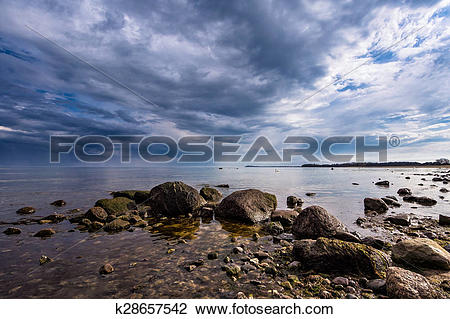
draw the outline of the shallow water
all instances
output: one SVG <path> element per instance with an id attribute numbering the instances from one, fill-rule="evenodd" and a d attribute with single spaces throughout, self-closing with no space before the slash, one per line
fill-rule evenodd
<path id="1" fill-rule="evenodd" d="M 75 227 L 67 221 L 50 225 L 58 232 L 53 237 L 43 240 L 32 236 L 37 230 L 48 227 L 44 225 L 21 225 L 22 234 L 11 236 L 0 234 L 0 297 L 88 298 L 121 297 L 175 298 L 226 297 L 230 288 L 240 284 L 232 282 L 220 269 L 222 259 L 237 245 L 230 241 L 230 237 L 238 237 L 238 242 L 247 245 L 265 245 L 265 250 L 273 246 L 265 236 L 258 244 L 249 239 L 257 228 L 197 219 L 179 219 L 165 221 L 151 233 L 138 229 L 133 232 L 126 231 L 118 234 L 70 232 Z M 225 168 L 220 170 L 213 167 L 159 167 L 151 168 L 0 168 L 0 222 L 14 222 L 22 217 L 14 212 L 22 206 L 34 206 L 37 210 L 33 218 L 77 208 L 84 211 L 93 206 L 97 199 L 108 197 L 110 191 L 128 189 L 150 189 L 157 184 L 167 181 L 180 180 L 198 189 L 205 185 L 229 184 L 231 189 L 220 189 L 225 196 L 238 189 L 255 188 L 276 194 L 280 208 L 285 208 L 287 195 L 295 195 L 305 200 L 304 206 L 321 205 L 344 222 L 350 229 L 365 234 L 371 231 L 360 228 L 353 223 L 359 217 L 363 216 L 363 197 L 377 197 L 396 194 L 397 188 L 410 187 L 415 195 L 429 196 L 438 200 L 438 204 L 432 207 L 424 207 L 405 203 L 394 212 L 412 212 L 418 215 L 436 217 L 440 213 L 449 212 L 449 195 L 440 193 L 441 183 L 431 183 L 432 176 L 413 175 L 437 172 L 437 168 L 336 168 L 332 170 L 325 168 L 281 168 L 277 171 L 273 168 Z M 203 258 L 206 264 L 192 272 L 186 272 L 184 263 Z M 99 276 L 98 267 L 107 262 L 112 263 L 117 271 L 107 276 Z M 55 260 L 51 263 L 39 267 L 39 257 L 44 254 Z M 69 204 L 62 208 L 56 208 L 48 204 L 58 199 L 63 199 Z M 391 187 L 383 188 L 373 185 L 379 179 L 392 181 Z M 210 250 L 219 252 L 219 260 L 207 261 L 206 255 Z M 305 196 L 306 191 L 317 193 L 313 198 Z M 176 248 L 173 254 L 166 253 L 169 248 Z M 2 225 L 1 232 L 9 225 Z M 179 242 L 180 237 L 186 241 Z"/>

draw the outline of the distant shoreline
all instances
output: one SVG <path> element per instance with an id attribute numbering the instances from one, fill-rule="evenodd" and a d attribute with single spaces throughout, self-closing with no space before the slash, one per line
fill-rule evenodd
<path id="1" fill-rule="evenodd" d="M 288 166 L 290 165 L 247 165 L 244 167 L 261 168 L 263 167 L 268 168 L 356 168 L 407 168 L 450 168 L 450 164 L 444 164 L 429 162 L 424 163 L 414 162 L 397 162 L 375 163 L 366 162 L 364 163 L 343 163 L 321 164 L 312 164 L 294 165 Z"/>

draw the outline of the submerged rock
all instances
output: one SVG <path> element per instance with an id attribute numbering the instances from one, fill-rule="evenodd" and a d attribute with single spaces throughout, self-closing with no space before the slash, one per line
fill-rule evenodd
<path id="1" fill-rule="evenodd" d="M 397 267 L 390 267 L 387 272 L 386 285 L 386 289 L 387 293 L 390 298 L 411 299 L 416 299 L 421 298 L 425 299 L 437 297 L 436 288 L 423 276 L 408 270 Z"/>
<path id="2" fill-rule="evenodd" d="M 419 204 L 423 206 L 432 206 L 437 204 L 437 201 L 431 198 L 423 196 L 421 197 L 414 196 L 408 195 L 410 196 L 405 196 L 403 197 L 403 201 L 407 202 L 411 202 Z"/>
<path id="3" fill-rule="evenodd" d="M 116 191 L 111 193 L 111 194 L 114 198 L 119 197 L 123 197 L 127 198 L 136 202 L 136 204 L 141 204 L 147 201 L 149 197 L 150 191 L 134 190 L 124 190 L 122 191 Z"/>
<path id="4" fill-rule="evenodd" d="M 35 234 L 34 233 L 34 237 L 49 237 L 55 234 L 56 233 L 53 229 L 49 228 L 46 228 L 48 229 L 43 229 L 39 231 Z"/>
<path id="5" fill-rule="evenodd" d="M 400 188 L 397 192 L 398 195 L 402 197 L 405 196 L 412 195 L 412 193 L 411 189 L 407 188 Z"/>
<path id="6" fill-rule="evenodd" d="M 130 223 L 128 221 L 121 219 L 118 218 L 108 223 L 104 226 L 104 230 L 108 232 L 115 232 L 124 230 L 130 227 Z"/>
<path id="7" fill-rule="evenodd" d="M 275 195 L 254 189 L 248 189 L 234 192 L 221 201 L 215 212 L 217 217 L 238 221 L 250 224 L 254 224 L 269 219 L 271 214 L 277 208 L 277 200 Z"/>
<path id="8" fill-rule="evenodd" d="M 86 212 L 85 217 L 91 221 L 94 221 L 105 222 L 108 216 L 107 212 L 101 207 L 93 207 Z"/>
<path id="9" fill-rule="evenodd" d="M 66 202 L 63 200 L 57 200 L 53 202 L 50 204 L 57 207 L 61 207 L 66 205 Z"/>
<path id="10" fill-rule="evenodd" d="M 347 232 L 347 229 L 344 224 L 340 222 L 337 218 L 330 214 L 323 208 L 319 206 L 311 206 L 302 210 L 296 218 L 292 227 L 292 234 L 298 239 L 316 239 L 319 237 L 333 237 L 338 232 Z"/>
<path id="11" fill-rule="evenodd" d="M 415 238 L 413 239 L 403 240 L 396 244 L 392 248 L 392 258 L 396 263 L 403 264 L 408 267 L 414 266 L 424 268 L 450 270 L 450 253 L 448 252 L 435 242 L 427 238 Z"/>
<path id="12" fill-rule="evenodd" d="M 364 201 L 364 210 L 367 211 L 373 211 L 377 213 L 385 213 L 389 208 L 385 202 L 381 199 L 377 198 L 365 198 Z"/>
<path id="13" fill-rule="evenodd" d="M 284 227 L 291 227 L 293 224 L 295 219 L 299 214 L 299 212 L 294 210 L 275 210 L 271 215 L 271 220 L 275 222 L 280 222 L 283 226 Z"/>
<path id="14" fill-rule="evenodd" d="M 23 207 L 16 211 L 17 214 L 32 214 L 36 212 L 36 209 L 32 207 Z"/>
<path id="15" fill-rule="evenodd" d="M 388 187 L 390 186 L 390 182 L 386 180 L 382 181 L 379 181 L 374 184 L 378 186 Z"/>
<path id="16" fill-rule="evenodd" d="M 192 214 L 203 205 L 207 202 L 202 198 L 197 190 L 190 186 L 178 181 L 176 182 L 167 182 L 154 187 L 150 192 L 149 203 L 152 209 L 152 212 L 166 216 L 174 216 L 188 214 Z"/>
<path id="17" fill-rule="evenodd" d="M 200 190 L 200 194 L 206 201 L 211 202 L 219 202 L 222 198 L 222 193 L 215 189 L 210 187 L 204 187 Z"/>
<path id="18" fill-rule="evenodd" d="M 9 235 L 14 235 L 22 233 L 20 232 L 22 231 L 18 228 L 14 227 L 10 227 L 8 228 L 4 231 L 3 232 L 4 234 Z"/>
<path id="19" fill-rule="evenodd" d="M 304 268 L 312 269 L 316 271 L 323 272 L 351 273 L 356 274 L 363 275 L 370 278 L 385 278 L 386 271 L 390 264 L 388 256 L 384 253 L 378 250 L 363 244 L 348 242 L 334 239 L 320 238 L 316 240 L 306 239 L 295 242 L 293 253 L 295 259 L 300 261 Z"/>
<path id="20" fill-rule="evenodd" d="M 124 197 L 115 197 L 117 198 L 109 199 L 104 199 L 98 200 L 95 204 L 96 207 L 100 207 L 104 209 L 109 215 L 119 215 L 125 213 L 130 210 L 135 208 L 135 205 L 133 201 L 128 198 Z"/>

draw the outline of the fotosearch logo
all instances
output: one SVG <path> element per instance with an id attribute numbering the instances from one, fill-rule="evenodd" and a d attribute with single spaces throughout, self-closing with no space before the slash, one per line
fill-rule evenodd
<path id="1" fill-rule="evenodd" d="M 365 153 L 378 153 L 379 162 L 387 162 L 388 136 L 376 136 L 376 144 L 367 144 L 368 137 L 362 136 L 331 136 L 320 140 L 316 138 L 307 136 L 287 136 L 278 151 L 266 136 L 260 136 L 254 139 L 249 148 L 244 152 L 240 151 L 243 145 L 242 140 L 243 136 L 186 136 L 176 140 L 168 136 L 145 136 L 129 135 L 111 136 L 89 135 L 85 136 L 69 135 L 55 135 L 50 137 L 50 163 L 60 163 L 62 154 L 68 154 L 72 152 L 79 161 L 87 163 L 103 163 L 108 161 L 118 152 L 122 163 L 130 163 L 132 156 L 132 145 L 137 145 L 137 155 L 146 162 L 169 162 L 175 160 L 182 163 L 199 163 L 211 161 L 222 162 L 292 163 L 294 157 L 301 157 L 309 162 L 317 162 L 321 160 L 317 157 L 319 150 L 323 158 L 332 162 L 349 162 L 355 159 L 358 162 L 364 162 Z M 354 147 L 354 152 L 343 154 L 334 153 L 331 148 L 339 146 L 346 148 Z M 391 144 L 392 136 L 388 143 L 394 147 L 400 145 L 400 141 L 397 136 L 395 145 Z"/>

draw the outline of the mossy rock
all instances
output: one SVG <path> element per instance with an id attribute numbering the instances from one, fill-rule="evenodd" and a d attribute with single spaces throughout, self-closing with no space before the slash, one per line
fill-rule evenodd
<path id="1" fill-rule="evenodd" d="M 200 190 L 200 194 L 206 201 L 211 202 L 219 202 L 222 198 L 222 193 L 215 189 L 210 187 L 204 187 Z"/>
<path id="2" fill-rule="evenodd" d="M 124 230 L 130 227 L 130 223 L 127 221 L 118 218 L 108 223 L 104 226 L 104 230 L 108 232 L 116 232 Z"/>
<path id="3" fill-rule="evenodd" d="M 150 193 L 150 191 L 136 190 L 123 190 L 121 191 L 116 191 L 111 193 L 111 194 L 114 198 L 123 197 L 133 200 L 137 203 L 135 204 L 141 204 L 145 202 L 149 199 Z"/>
<path id="4" fill-rule="evenodd" d="M 109 215 L 119 215 L 125 213 L 130 210 L 135 208 L 135 203 L 131 199 L 124 197 L 115 197 L 117 198 L 109 199 L 104 199 L 98 200 L 95 204 L 96 207 L 100 207 L 104 209 Z"/>
<path id="5" fill-rule="evenodd" d="M 363 244 L 332 239 L 322 238 L 315 240 L 307 239 L 297 241 L 294 246 L 293 254 L 295 259 L 300 261 L 304 268 L 312 269 L 319 272 L 332 273 L 340 273 L 362 275 L 369 278 L 385 278 L 387 269 L 390 265 L 390 259 L 385 253 L 372 247 Z"/>

